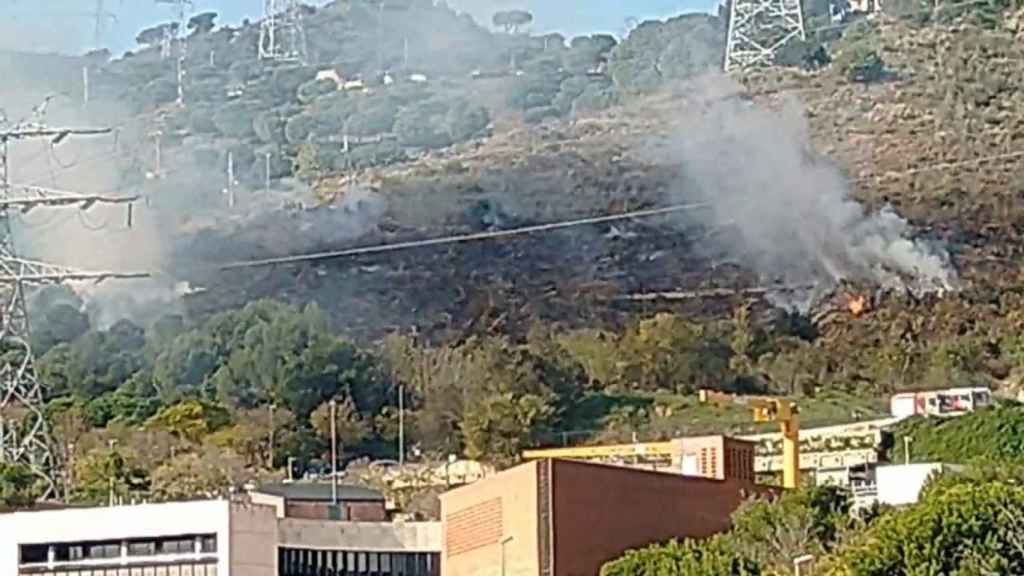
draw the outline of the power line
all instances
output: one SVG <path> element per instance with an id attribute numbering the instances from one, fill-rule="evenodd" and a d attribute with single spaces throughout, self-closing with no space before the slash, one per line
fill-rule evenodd
<path id="1" fill-rule="evenodd" d="M 512 229 L 450 236 L 424 240 L 410 241 L 307 254 L 236 262 L 220 265 L 219 269 L 224 270 L 338 258 L 402 250 L 421 247 L 444 245 L 531 234 L 579 226 L 630 219 L 644 218 L 710 207 L 708 203 L 695 203 L 675 205 L 661 208 L 633 211 L 618 214 L 555 222 Z"/>
<path id="2" fill-rule="evenodd" d="M 442 237 L 431 239 L 361 247 L 340 250 L 228 263 L 219 266 L 219 270 L 226 270 L 340 258 L 361 255 L 380 253 L 422 247 L 452 244 L 520 235 L 532 234 L 565 228 L 613 221 L 648 217 L 677 212 L 693 210 L 710 207 L 709 203 L 678 204 L 662 208 L 628 212 L 582 219 L 561 221 L 506 230 Z M 924 172 L 946 170 L 964 166 L 981 164 L 1024 157 L 1024 151 L 1017 151 L 959 161 L 938 163 L 897 172 L 890 172 L 851 179 L 850 183 L 860 183 L 916 174 Z"/>

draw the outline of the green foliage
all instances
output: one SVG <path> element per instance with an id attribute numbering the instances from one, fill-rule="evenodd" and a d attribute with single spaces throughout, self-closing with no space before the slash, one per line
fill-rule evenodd
<path id="1" fill-rule="evenodd" d="M 149 480 L 145 470 L 135 459 L 131 453 L 109 448 L 90 451 L 74 461 L 74 497 L 77 502 L 92 504 L 101 504 L 107 502 L 111 492 L 117 497 L 126 497 L 135 492 L 142 492 L 148 490 Z"/>
<path id="2" fill-rule="evenodd" d="M 808 554 L 820 556 L 832 550 L 841 535 L 851 526 L 850 503 L 845 493 L 833 487 L 821 487 L 784 494 L 774 502 L 763 500 L 748 501 L 734 514 L 733 529 L 730 534 L 742 555 L 764 568 L 769 568 L 779 573 L 787 570 L 794 558 Z"/>
<path id="3" fill-rule="evenodd" d="M 446 117 L 450 107 L 439 102 L 426 102 L 407 107 L 398 113 L 394 126 L 394 131 L 400 144 L 404 146 L 428 148 L 442 148 L 452 144 L 452 138 L 446 123 Z"/>
<path id="4" fill-rule="evenodd" d="M 336 399 L 335 418 L 335 425 L 334 429 L 339 447 L 339 452 L 349 447 L 355 447 L 368 438 L 371 432 L 371 425 L 360 414 L 351 398 Z M 319 435 L 325 445 L 329 446 L 332 438 L 331 417 L 331 404 L 330 401 L 321 404 L 309 417 L 313 428 Z"/>
<path id="5" fill-rule="evenodd" d="M 663 22 L 645 21 L 632 31 L 627 39 L 613 49 L 609 61 L 609 69 L 617 89 L 625 93 L 637 93 L 653 91 L 667 82 L 680 81 L 721 66 L 724 56 L 724 23 L 717 17 L 706 15 L 691 14 L 676 17 Z"/>
<path id="6" fill-rule="evenodd" d="M 911 452 L 914 460 L 965 463 L 977 460 L 997 461 L 1005 463 L 1024 463 L 1024 405 L 1014 402 L 1005 402 L 991 408 L 981 409 L 957 418 L 943 419 L 917 417 L 901 422 L 894 430 L 895 440 L 890 458 L 894 461 L 903 461 L 904 436 L 912 438 Z"/>
<path id="7" fill-rule="evenodd" d="M 839 576 L 891 576 L 929 574 L 1016 574 L 1024 572 L 1024 488 L 999 482 L 983 483 L 961 483 L 934 492 L 924 501 L 913 507 L 885 515 L 846 546 L 832 561 L 827 573 Z"/>
<path id="8" fill-rule="evenodd" d="M 21 465 L 0 462 L 0 511 L 6 508 L 17 508 L 30 506 L 40 494 L 38 492 L 35 478 L 27 468 Z"/>
<path id="9" fill-rule="evenodd" d="M 203 438 L 228 424 L 230 419 L 228 413 L 223 407 L 213 404 L 192 400 L 188 400 L 178 404 L 164 408 L 146 422 L 147 428 L 164 430 L 182 440 L 198 444 Z"/>
<path id="10" fill-rule="evenodd" d="M 308 183 L 313 183 L 319 180 L 323 176 L 324 172 L 321 167 L 319 150 L 316 144 L 312 142 L 305 142 L 300 145 L 297 154 L 293 163 L 293 172 L 297 178 Z"/>
<path id="11" fill-rule="evenodd" d="M 729 538 L 721 536 L 715 536 L 704 541 L 688 540 L 681 542 L 673 541 L 663 545 L 653 545 L 645 549 L 629 551 L 621 558 L 605 564 L 601 569 L 600 576 L 758 576 L 763 573 L 757 564 L 740 556 Z"/>
<path id="12" fill-rule="evenodd" d="M 486 108 L 479 106 L 475 106 L 465 100 L 452 106 L 447 115 L 447 123 L 450 137 L 455 142 L 462 142 L 481 135 L 490 123 L 490 116 Z"/>

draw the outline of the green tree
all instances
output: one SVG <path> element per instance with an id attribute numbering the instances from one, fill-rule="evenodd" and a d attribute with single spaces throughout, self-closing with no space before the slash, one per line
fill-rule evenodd
<path id="1" fill-rule="evenodd" d="M 600 576 L 760 576 L 763 572 L 757 564 L 741 556 L 728 537 L 715 536 L 706 540 L 700 541 L 692 540 L 674 541 L 661 545 L 653 545 L 647 548 L 629 551 L 621 558 L 605 564 L 600 571 Z"/>
<path id="2" fill-rule="evenodd" d="M 308 183 L 316 183 L 323 175 L 323 171 L 321 167 L 318 147 L 312 142 L 304 142 L 299 147 L 298 152 L 293 163 L 293 172 L 296 177 Z"/>
<path id="3" fill-rule="evenodd" d="M 894 576 L 928 574 L 1024 574 L 1024 487 L 997 482 L 982 483 L 958 483 L 942 490 L 936 490 L 916 506 L 885 515 L 849 543 L 830 561 L 825 573 L 837 576 Z"/>
<path id="4" fill-rule="evenodd" d="M 372 431 L 371 424 L 367 422 L 359 412 L 351 398 L 345 397 L 336 399 L 335 418 L 335 427 L 340 454 L 344 448 L 354 448 L 369 437 Z M 310 423 L 327 446 L 329 446 L 332 438 L 331 433 L 331 409 L 330 400 L 320 405 L 310 416 Z"/>
<path id="5" fill-rule="evenodd" d="M 190 18 L 187 23 L 187 29 L 191 31 L 194 34 L 207 34 L 215 28 L 215 22 L 218 16 L 217 12 L 204 12 L 195 15 Z"/>
<path id="6" fill-rule="evenodd" d="M 819 487 L 783 494 L 777 501 L 753 500 L 747 502 L 733 515 L 733 527 L 730 535 L 734 543 L 743 556 L 752 560 L 762 567 L 784 573 L 791 565 L 792 559 L 807 554 L 820 556 L 832 550 L 839 539 L 851 526 L 850 503 L 845 493 L 835 487 Z"/>
<path id="7" fill-rule="evenodd" d="M 145 423 L 147 428 L 165 430 L 180 439 L 197 444 L 210 434 L 226 426 L 230 420 L 229 414 L 223 407 L 194 400 L 188 400 L 177 404 L 164 408 Z"/>
<path id="8" fill-rule="evenodd" d="M 177 500 L 200 497 L 206 498 L 227 497 L 233 489 L 241 489 L 246 482 L 255 478 L 256 474 L 246 467 L 242 458 L 230 450 L 204 447 L 195 452 L 187 452 L 177 455 L 163 463 L 152 472 L 151 491 L 155 498 L 163 500 Z"/>
<path id="9" fill-rule="evenodd" d="M 74 461 L 74 484 L 72 488 L 72 494 L 75 501 L 90 504 L 101 504 L 107 502 L 112 490 L 115 497 L 122 498 L 129 497 L 132 493 L 147 492 L 149 488 L 149 478 L 147 472 L 134 459 L 132 454 L 117 449 L 104 448 L 90 451 Z"/>
<path id="10" fill-rule="evenodd" d="M 36 479 L 26 467 L 18 464 L 0 463 L 0 510 L 14 508 L 26 507 L 32 505 L 36 499 L 40 495 L 37 489 Z"/>

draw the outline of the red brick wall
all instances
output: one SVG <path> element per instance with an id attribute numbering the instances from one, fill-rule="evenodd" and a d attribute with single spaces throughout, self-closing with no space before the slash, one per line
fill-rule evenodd
<path id="1" fill-rule="evenodd" d="M 352 521 L 371 522 L 382 522 L 388 519 L 384 504 L 381 502 L 357 502 L 353 503 L 346 503 L 347 515 L 348 520 Z"/>
<path id="2" fill-rule="evenodd" d="M 555 576 L 595 576 L 606 561 L 619 557 L 626 550 L 676 538 L 709 536 L 728 528 L 731 514 L 743 500 L 741 492 L 752 493 L 755 486 L 746 482 L 714 480 L 555 459 L 552 464 Z"/>
<path id="3" fill-rule="evenodd" d="M 502 503 L 500 498 L 493 498 L 453 513 L 445 518 L 444 528 L 445 550 L 446 556 L 453 557 L 480 548 L 499 543 L 503 533 Z"/>

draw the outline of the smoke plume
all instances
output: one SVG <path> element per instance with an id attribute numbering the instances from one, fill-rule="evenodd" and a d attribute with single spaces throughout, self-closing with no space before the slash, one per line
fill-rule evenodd
<path id="1" fill-rule="evenodd" d="M 741 87 L 721 76 L 700 78 L 689 87 L 688 109 L 670 144 L 675 160 L 681 161 L 686 183 L 679 189 L 691 201 L 695 194 L 710 205 L 702 223 L 724 232 L 711 236 L 716 246 L 756 270 L 766 281 L 828 289 L 842 282 L 863 282 L 917 293 L 955 289 L 957 279 L 946 251 L 914 237 L 909 223 L 889 208 L 871 214 L 850 195 L 850 184 L 836 166 L 812 152 L 807 124 L 796 101 L 785 102 L 780 111 L 768 111 L 739 96 Z M 777 302 L 788 307 L 806 307 L 810 290 L 794 301 Z"/>

